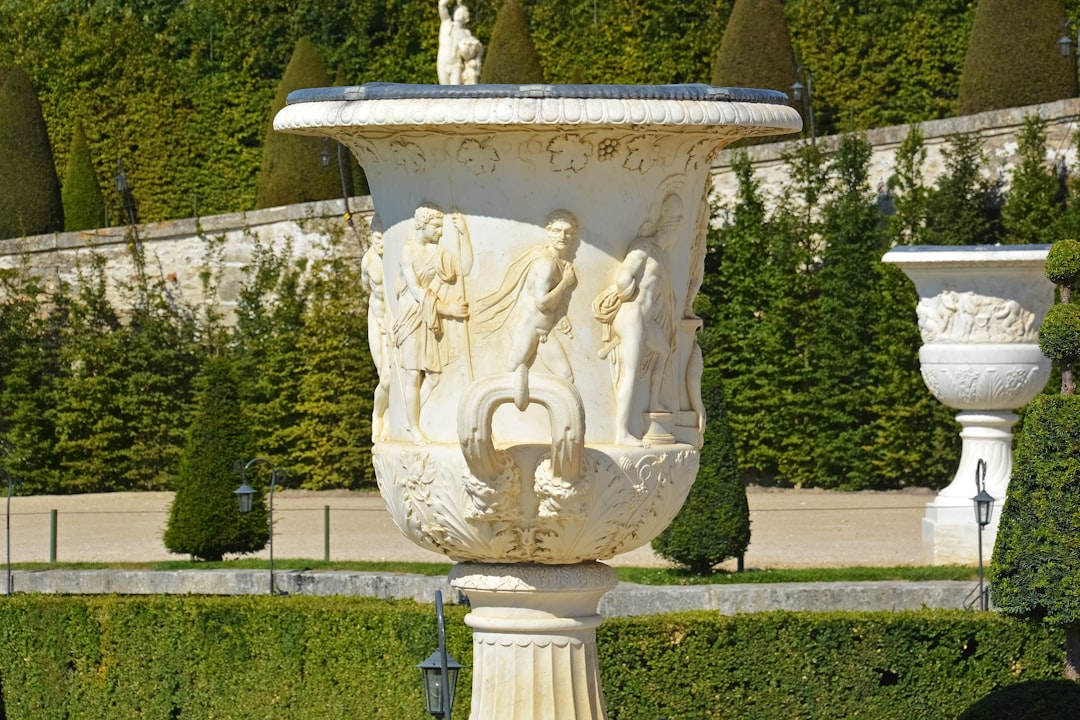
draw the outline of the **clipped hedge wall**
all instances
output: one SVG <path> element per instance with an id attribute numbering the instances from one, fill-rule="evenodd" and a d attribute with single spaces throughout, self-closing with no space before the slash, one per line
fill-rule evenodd
<path id="1" fill-rule="evenodd" d="M 410 602 L 349 598 L 84 597 L 16 596 L 0 603 L 0 668 L 6 717 L 12 720 L 207 717 L 236 720 L 273 717 L 306 720 L 425 718 L 416 664 L 436 647 L 434 608 Z M 726 718 L 765 719 L 785 718 L 905 720 L 915 717 L 955 717 L 993 693 L 1059 677 L 1063 653 L 1060 632 L 991 615 L 947 610 L 898 613 L 778 613 L 725 617 L 703 612 L 605 621 L 598 631 L 600 662 L 610 720 Z M 449 651 L 467 667 L 471 664 L 471 642 L 462 607 L 447 607 Z M 464 671 L 454 716 L 468 717 L 470 675 Z"/>

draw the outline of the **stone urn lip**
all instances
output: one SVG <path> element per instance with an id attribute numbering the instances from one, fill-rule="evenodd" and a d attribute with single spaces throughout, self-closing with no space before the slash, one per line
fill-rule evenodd
<path id="1" fill-rule="evenodd" d="M 701 84 L 644 86 L 618 85 L 487 85 L 455 86 L 372 83 L 360 86 L 302 89 L 289 94 L 286 105 L 273 120 L 275 130 L 311 134 L 354 134 L 363 126 L 380 132 L 403 128 L 519 128 L 534 131 L 543 127 L 561 130 L 569 127 L 610 128 L 619 126 L 680 133 L 692 127 L 709 136 L 719 133 L 741 137 L 795 133 L 802 129 L 801 115 L 788 104 L 785 94 L 769 90 L 717 87 Z"/>
<path id="2" fill-rule="evenodd" d="M 287 96 L 286 105 L 310 102 L 337 101 L 422 99 L 466 99 L 511 98 L 530 99 L 703 100 L 718 102 L 756 103 L 789 106 L 789 100 L 785 93 L 772 90 L 711 86 L 704 83 L 660 85 L 569 85 L 539 84 L 439 85 L 374 82 L 359 86 L 312 88 L 293 91 Z"/>
<path id="3" fill-rule="evenodd" d="M 1027 266 L 1042 270 L 1050 245 L 1023 245 L 928 246 L 898 246 L 889 250 L 882 259 L 885 262 L 903 267 L 932 266 L 934 270 L 977 267 L 987 263 L 1007 263 L 1014 266 Z"/>

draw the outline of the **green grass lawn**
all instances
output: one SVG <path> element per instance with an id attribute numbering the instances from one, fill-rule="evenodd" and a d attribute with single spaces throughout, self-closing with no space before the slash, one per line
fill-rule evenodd
<path id="1" fill-rule="evenodd" d="M 719 571 L 707 576 L 696 575 L 684 570 L 669 568 L 648 568 L 614 567 L 621 581 L 650 585 L 674 585 L 809 582 L 872 581 L 921 581 L 944 580 L 972 581 L 977 579 L 977 569 L 972 566 L 947 566 L 856 567 L 817 569 L 751 570 L 740 572 Z M 173 561 L 150 563 L 13 563 L 13 569 L 24 570 L 72 569 L 126 569 L 159 571 L 225 569 L 269 569 L 269 561 L 256 559 L 239 559 L 219 562 Z M 334 570 L 389 573 L 408 573 L 432 576 L 446 575 L 452 567 L 450 563 L 327 561 L 304 559 L 275 559 L 275 571 L 302 570 Z"/>

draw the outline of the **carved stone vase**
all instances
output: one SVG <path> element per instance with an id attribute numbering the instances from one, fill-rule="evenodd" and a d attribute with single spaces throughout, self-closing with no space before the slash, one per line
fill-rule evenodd
<path id="1" fill-rule="evenodd" d="M 695 477 L 704 421 L 700 393 L 702 363 L 692 302 L 702 281 L 710 163 L 717 151 L 740 137 L 797 131 L 801 120 L 780 93 L 688 86 L 422 86 L 373 84 L 295 92 L 274 122 L 277 130 L 329 136 L 349 147 L 366 171 L 377 216 L 364 268 L 370 295 L 369 339 L 381 381 L 375 397 L 373 462 L 388 511 L 406 537 L 457 562 L 450 581 L 468 595 L 472 610 L 465 620 L 474 630 L 472 718 L 575 720 L 605 717 L 594 646 L 598 599 L 617 582 L 613 571 L 599 561 L 648 543 L 675 517 Z"/>
<path id="2" fill-rule="evenodd" d="M 1043 275 L 1048 246 L 895 247 L 882 260 L 897 265 L 914 283 L 920 298 L 916 309 L 923 345 L 920 350 L 921 372 L 929 389 L 939 401 L 960 411 L 955 417 L 961 426 L 962 453 L 954 480 L 929 503 L 923 522 L 923 544 L 927 561 L 937 564 L 976 563 L 978 542 L 972 498 L 976 495 L 976 470 L 979 459 L 986 461 L 986 491 L 997 500 L 988 530 L 991 548 L 1012 467 L 1012 428 L 1019 417 L 1012 411 L 1024 406 L 1046 386 L 1052 365 L 1038 348 L 1038 330 L 1054 299 L 1054 287 Z"/>

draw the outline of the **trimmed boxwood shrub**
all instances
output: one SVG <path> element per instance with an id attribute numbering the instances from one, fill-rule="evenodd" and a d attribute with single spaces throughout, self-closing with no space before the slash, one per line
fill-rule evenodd
<path id="1" fill-rule="evenodd" d="M 1064 0 L 980 0 L 975 5 L 974 19 L 960 77 L 958 102 L 959 114 L 964 115 L 999 109 L 1044 103 L 1075 96 L 1077 92 L 1077 75 L 1076 56 L 1062 57 L 1057 42 L 1062 34 L 1061 22 L 1066 16 Z"/>
<path id="2" fill-rule="evenodd" d="M 435 615 L 431 605 L 350 597 L 77 597 L 17 595 L 0 603 L 0 676 L 8 720 L 108 720 L 188 718 L 323 720 L 424 720 L 419 663 L 437 646 Z M 697 719 L 764 720 L 787 718 L 894 720 L 935 717 L 952 718 L 1009 688 L 1053 678 L 1062 661 L 1061 631 L 985 613 L 921 611 L 896 613 L 772 613 L 723 617 L 709 611 L 606 620 L 598 630 L 599 661 L 609 720 Z M 447 606 L 447 648 L 464 666 L 454 716 L 469 717 L 472 654 L 464 607 Z"/>
<path id="3" fill-rule="evenodd" d="M 544 73 L 529 28 L 524 8 L 519 0 L 506 0 L 499 10 L 481 68 L 480 82 L 487 84 L 524 84 L 544 82 Z"/>
<path id="4" fill-rule="evenodd" d="M 64 230 L 60 189 L 47 130 L 35 89 L 28 74 L 20 67 L 0 68 L 0 181 L 0 238 L 10 238 Z"/>
<path id="5" fill-rule="evenodd" d="M 62 197 L 65 230 L 70 232 L 101 227 L 107 223 L 105 204 L 86 138 L 81 126 L 76 126 L 72 139 L 62 190 Z"/>

